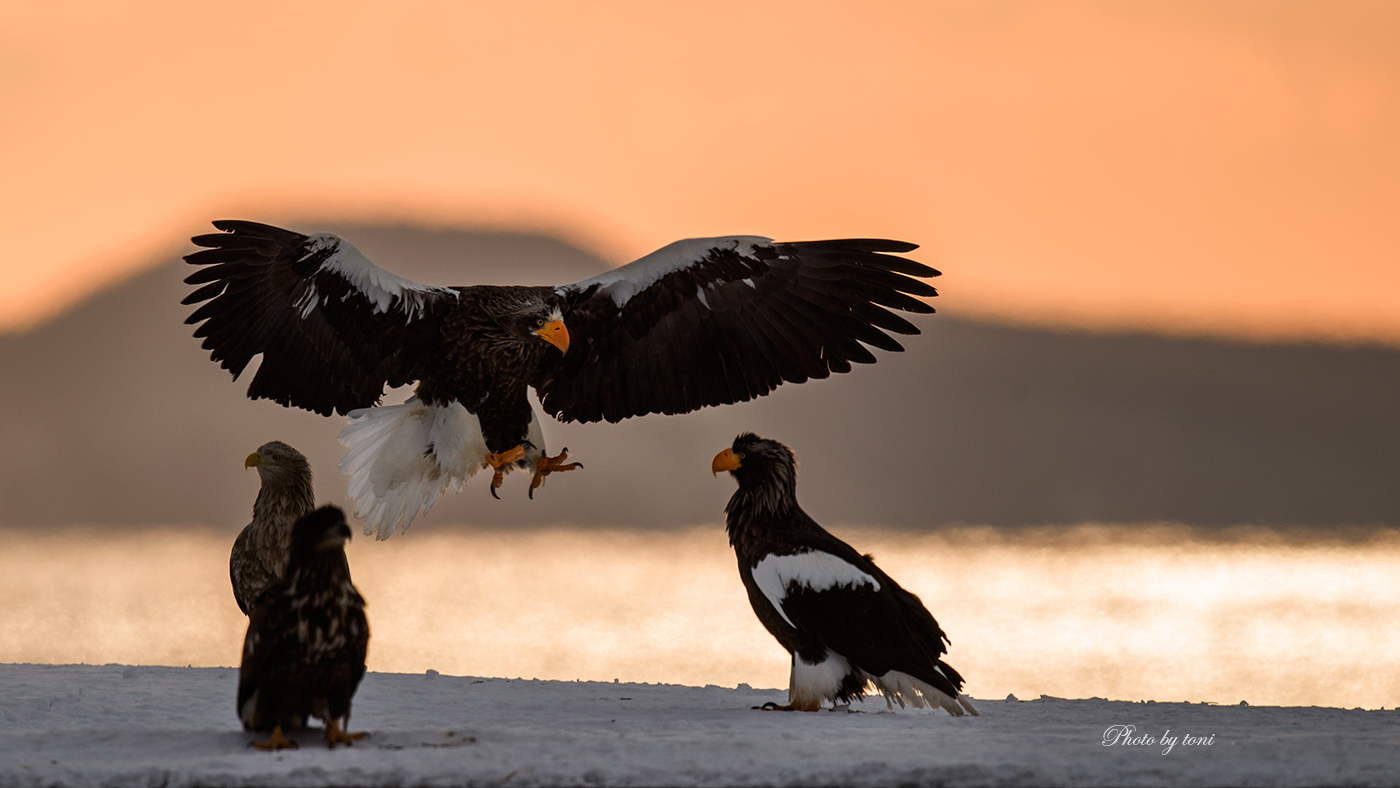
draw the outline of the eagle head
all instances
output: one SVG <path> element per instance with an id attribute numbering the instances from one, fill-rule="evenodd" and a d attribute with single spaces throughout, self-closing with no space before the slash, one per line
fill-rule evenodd
<path id="1" fill-rule="evenodd" d="M 281 480 L 304 476 L 309 480 L 311 472 L 307 459 L 296 449 L 280 441 L 271 441 L 262 445 L 245 459 L 245 468 L 256 467 L 263 483 L 275 480 Z"/>
<path id="2" fill-rule="evenodd" d="M 533 320 L 533 327 L 528 330 L 530 334 L 558 348 L 562 352 L 567 352 L 570 342 L 570 336 L 562 318 L 561 310 L 555 305 L 547 314 L 537 314 Z"/>
<path id="3" fill-rule="evenodd" d="M 539 340 L 554 346 L 562 352 L 567 352 L 570 342 L 570 337 L 564 322 L 561 308 L 558 304 L 536 292 L 534 288 L 499 288 L 501 298 L 494 311 L 496 319 L 512 340 L 528 342 Z"/>
<path id="4" fill-rule="evenodd" d="M 341 550 L 351 538 L 351 532 L 344 513 L 338 506 L 326 505 L 300 518 L 293 527 L 292 536 L 292 553 L 303 556 L 316 552 L 331 550 Z"/>
<path id="5" fill-rule="evenodd" d="M 777 483 L 782 487 L 790 489 L 795 486 L 796 459 L 791 449 L 778 441 L 762 438 L 753 433 L 747 432 L 739 435 L 730 447 L 717 454 L 712 462 L 712 473 L 716 474 L 722 470 L 729 471 L 741 488 Z"/>

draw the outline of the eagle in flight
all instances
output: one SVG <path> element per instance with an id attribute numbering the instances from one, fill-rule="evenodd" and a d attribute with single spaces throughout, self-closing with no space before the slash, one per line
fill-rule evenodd
<path id="1" fill-rule="evenodd" d="M 926 314 L 935 310 L 920 298 L 938 294 L 926 281 L 940 272 L 900 255 L 917 247 L 900 241 L 857 239 L 781 243 L 753 235 L 680 240 L 626 265 L 579 282 L 557 286 L 431 286 L 404 279 L 372 263 L 352 243 L 328 232 L 308 235 L 250 221 L 214 221 L 218 233 L 197 236 L 187 262 L 200 268 L 184 280 L 197 287 L 182 303 L 201 305 L 187 318 L 213 359 L 238 378 L 256 354 L 263 356 L 247 394 L 320 413 L 349 416 L 339 439 L 349 448 L 340 465 L 366 533 L 385 538 L 430 508 L 441 493 L 487 467 L 493 469 L 492 494 L 513 467 L 533 471 L 530 496 L 548 474 L 578 468 L 566 455 L 549 456 L 527 389 L 533 387 L 545 412 L 561 421 L 610 422 L 652 413 L 675 414 L 762 397 L 784 382 L 799 383 L 877 360 L 867 346 L 898 352 L 904 348 L 888 333 L 918 335 L 918 329 L 895 311 Z M 414 396 L 402 405 L 376 407 L 386 389 L 417 382 Z"/>

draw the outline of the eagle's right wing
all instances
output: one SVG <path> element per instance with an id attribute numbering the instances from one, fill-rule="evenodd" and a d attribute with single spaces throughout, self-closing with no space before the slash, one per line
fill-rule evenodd
<path id="1" fill-rule="evenodd" d="M 851 364 L 876 362 L 867 345 L 896 353 L 904 348 L 891 334 L 915 335 L 920 329 L 894 312 L 926 314 L 935 310 L 919 298 L 937 295 L 934 287 L 923 280 L 940 272 L 900 255 L 916 248 L 913 244 L 876 238 L 780 243 L 752 235 L 679 241 L 622 267 L 555 290 L 570 305 L 565 317 L 573 343 L 567 354 L 548 356 L 535 383 L 544 410 L 563 421 L 615 421 L 651 413 L 679 414 L 705 407 L 741 402 L 765 395 L 784 382 L 799 383 L 851 370 Z"/>
<path id="2" fill-rule="evenodd" d="M 194 335 L 236 379 L 255 355 L 262 354 L 262 362 L 248 389 L 249 398 L 266 398 L 326 415 L 377 404 L 386 384 L 399 387 L 418 378 L 423 361 L 437 341 L 437 319 L 444 306 L 457 302 L 456 289 L 424 285 L 399 277 L 373 264 L 350 243 L 332 234 L 307 235 L 248 221 L 217 221 L 215 227 L 225 232 L 194 237 L 192 242 L 206 249 L 187 255 L 186 262 L 203 267 L 184 280 L 201 287 L 182 300 L 186 305 L 204 302 L 185 322 L 199 325 Z"/>

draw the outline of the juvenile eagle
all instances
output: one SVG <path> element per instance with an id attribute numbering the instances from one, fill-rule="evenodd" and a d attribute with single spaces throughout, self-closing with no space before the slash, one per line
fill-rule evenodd
<path id="1" fill-rule="evenodd" d="M 303 517 L 294 525 L 286 577 L 262 592 L 251 613 L 240 666 L 237 708 L 244 729 L 273 734 L 268 741 L 254 744 L 262 749 L 279 749 L 297 746 L 283 736 L 283 730 L 301 727 L 309 716 L 320 719 L 325 724 L 325 739 L 330 747 L 364 737 L 347 732 L 352 697 L 365 671 L 369 634 L 364 601 L 352 583 L 343 545 L 352 537 L 342 509 L 327 505 Z"/>
<path id="2" fill-rule="evenodd" d="M 315 508 L 312 473 L 306 458 L 294 448 L 280 441 L 272 441 L 262 445 L 245 459 L 245 468 L 255 467 L 262 483 L 253 507 L 253 519 L 235 539 L 230 558 L 230 572 L 235 600 L 246 615 L 263 590 L 283 577 L 290 548 L 293 523 Z"/>
<path id="3" fill-rule="evenodd" d="M 548 453 L 526 391 L 533 386 L 545 411 L 561 421 L 615 421 L 651 413 L 674 414 L 762 397 L 785 381 L 799 383 L 876 360 L 866 345 L 894 352 L 904 349 L 888 332 L 912 335 L 919 329 L 890 310 L 930 314 L 934 309 L 914 296 L 935 296 L 935 288 L 915 277 L 936 277 L 936 270 L 898 255 L 917 247 L 889 239 L 777 243 L 762 237 L 736 236 L 679 241 L 626 265 L 580 282 L 552 287 L 490 286 L 438 287 L 412 282 L 371 264 L 351 243 L 329 233 L 309 235 L 245 221 L 218 221 L 219 233 L 198 236 L 187 262 L 202 267 L 184 280 L 199 287 L 182 302 L 202 305 L 187 318 L 210 355 L 237 378 L 258 353 L 263 358 L 247 394 L 327 415 L 337 412 L 350 417 L 339 438 L 349 448 L 340 465 L 367 532 L 385 538 L 430 508 L 440 493 L 487 467 L 493 468 L 492 494 L 512 467 L 532 470 L 531 495 L 548 474 L 578 467 Z M 386 388 L 416 382 L 416 395 L 404 405 L 375 407 Z"/>
<path id="4" fill-rule="evenodd" d="M 949 639 L 917 596 L 904 590 L 867 557 L 825 530 L 803 511 L 795 498 L 796 462 L 792 450 L 780 443 L 745 432 L 712 460 L 712 472 L 729 471 L 739 484 L 725 509 L 728 537 L 736 552 L 741 578 L 758 619 L 791 655 L 789 702 L 779 710 L 817 711 L 826 700 L 846 703 L 863 696 L 871 683 L 891 703 L 939 706 L 955 716 L 978 713 L 961 693 L 963 678 L 942 659 Z"/>

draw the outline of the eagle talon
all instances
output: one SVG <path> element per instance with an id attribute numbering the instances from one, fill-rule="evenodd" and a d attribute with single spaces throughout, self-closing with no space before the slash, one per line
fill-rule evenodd
<path id="1" fill-rule="evenodd" d="M 350 747 L 355 741 L 363 739 L 367 736 L 366 732 L 349 733 L 341 729 L 337 720 L 332 719 L 327 727 L 325 737 L 328 747 L 332 749 L 338 744 L 344 744 Z"/>
<path id="2" fill-rule="evenodd" d="M 584 467 L 580 462 L 564 463 L 568 456 L 568 449 L 564 448 L 559 455 L 552 457 L 545 455 L 536 458 L 534 462 L 535 468 L 528 495 L 533 501 L 533 491 L 542 485 L 546 476 L 552 473 L 568 471 Z"/>
<path id="3" fill-rule="evenodd" d="M 523 446 L 518 445 L 507 451 L 500 453 L 488 453 L 485 458 L 486 463 L 494 470 L 490 491 L 493 498 L 499 499 L 496 491 L 503 483 L 503 478 L 507 468 L 511 465 L 525 458 L 526 452 Z"/>
<path id="4" fill-rule="evenodd" d="M 805 708 L 794 705 L 795 704 L 780 705 L 773 701 L 769 701 L 760 706 L 753 707 L 751 708 L 767 711 L 795 711 L 814 712 L 819 710 L 819 708 Z"/>
<path id="5" fill-rule="evenodd" d="M 294 741 L 288 739 L 284 736 L 280 725 L 275 726 L 270 739 L 264 742 L 250 742 L 249 746 L 257 749 L 264 750 L 296 749 L 300 746 Z"/>

